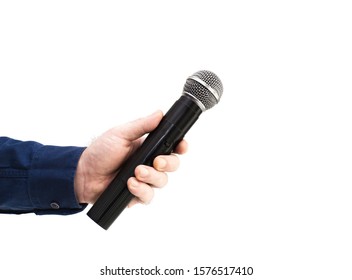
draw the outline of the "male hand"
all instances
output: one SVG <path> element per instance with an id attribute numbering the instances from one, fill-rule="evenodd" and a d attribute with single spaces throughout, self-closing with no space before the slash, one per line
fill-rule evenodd
<path id="1" fill-rule="evenodd" d="M 88 147 L 84 150 L 78 163 L 75 179 L 75 192 L 79 203 L 94 203 L 100 195 L 114 178 L 118 172 L 121 165 L 141 144 L 144 140 L 143 136 L 152 131 L 157 127 L 163 116 L 162 111 L 158 111 L 147 117 L 138 119 L 129 123 L 110 129 L 98 138 Z M 153 167 L 142 165 L 137 166 L 135 170 L 135 177 L 130 177 L 127 183 L 129 190 L 135 197 L 128 205 L 130 207 L 139 202 L 147 204 L 152 200 L 154 193 L 153 187 L 161 188 L 166 185 L 168 180 L 167 172 L 171 172 L 176 171 L 179 165 L 179 159 L 175 153 L 170 155 L 163 155 L 156 157 L 153 163 Z M 184 154 L 187 150 L 187 142 L 183 139 L 177 147 L 174 152 L 178 154 Z"/>

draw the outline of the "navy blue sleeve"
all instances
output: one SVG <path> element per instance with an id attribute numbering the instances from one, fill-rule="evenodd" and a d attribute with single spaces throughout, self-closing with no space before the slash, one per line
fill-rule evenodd
<path id="1" fill-rule="evenodd" d="M 0 137 L 0 213 L 10 213 L 19 214 L 23 213 L 50 214 L 57 214 L 64 215 L 77 213 L 83 210 L 87 204 L 79 204 L 76 198 L 74 190 L 74 177 L 79 159 L 85 147 L 70 147 L 48 146 L 32 141 L 23 142 L 5 137 Z"/>

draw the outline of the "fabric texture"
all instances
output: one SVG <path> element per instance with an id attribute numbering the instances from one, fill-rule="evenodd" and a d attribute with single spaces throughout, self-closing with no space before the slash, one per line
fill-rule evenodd
<path id="1" fill-rule="evenodd" d="M 78 162 L 81 155 L 85 148 L 69 146 L 65 147 L 43 145 L 33 141 L 22 141 L 16 140 L 6 137 L 0 137 L 0 213 L 19 214 L 26 213 L 67 215 L 81 212 L 87 205 L 78 203 L 74 190 L 74 178 Z"/>

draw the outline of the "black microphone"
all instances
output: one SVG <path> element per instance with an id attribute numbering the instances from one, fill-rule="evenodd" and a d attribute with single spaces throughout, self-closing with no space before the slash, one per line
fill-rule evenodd
<path id="1" fill-rule="evenodd" d="M 150 133 L 141 146 L 127 159 L 114 179 L 90 209 L 87 214 L 90 218 L 103 228 L 107 230 L 116 219 L 123 211 L 134 196 L 129 191 L 127 187 L 127 181 L 130 177 L 134 177 L 134 171 L 137 166 L 141 164 L 151 166 L 153 165 L 153 160 L 159 155 L 166 155 L 171 153 L 196 121 L 201 113 L 211 108 L 220 101 L 223 91 L 223 86 L 218 76 L 211 72 L 204 70 L 195 73 L 187 79 L 183 89 L 182 95 L 173 105 L 163 118 L 156 129 Z"/>

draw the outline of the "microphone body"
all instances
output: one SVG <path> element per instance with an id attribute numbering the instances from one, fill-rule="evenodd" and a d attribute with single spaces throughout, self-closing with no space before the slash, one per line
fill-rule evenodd
<path id="1" fill-rule="evenodd" d="M 169 110 L 163 118 L 156 129 L 150 133 L 143 143 L 127 161 L 123 165 L 117 175 L 88 212 L 87 215 L 99 225 L 103 228 L 107 230 L 110 226 L 126 207 L 134 196 L 129 191 L 127 187 L 127 180 L 134 175 L 134 171 L 137 166 L 142 164 L 152 166 L 154 160 L 158 155 L 169 154 L 174 150 L 177 145 L 184 137 L 187 132 L 196 121 L 202 112 L 202 110 L 194 101 L 192 97 L 186 95 L 182 95 Z"/>
<path id="2" fill-rule="evenodd" d="M 218 103 L 222 95 L 223 87 L 219 78 L 214 73 L 204 70 L 195 73 L 186 80 L 181 97 L 177 100 L 163 118 L 156 129 L 150 133 L 141 146 L 126 161 L 122 166 L 116 176 L 104 192 L 103 192 L 87 214 L 94 221 L 103 228 L 107 230 L 126 207 L 133 197 L 127 187 L 127 180 L 134 175 L 135 168 L 140 164 L 152 166 L 155 158 L 159 155 L 166 155 L 171 153 L 203 112 L 211 108 Z"/>

